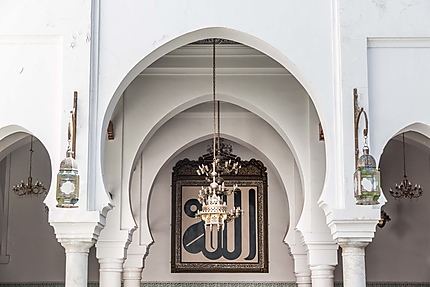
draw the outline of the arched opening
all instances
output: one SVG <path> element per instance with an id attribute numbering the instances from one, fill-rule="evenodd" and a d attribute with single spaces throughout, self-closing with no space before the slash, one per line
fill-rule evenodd
<path id="1" fill-rule="evenodd" d="M 46 194 L 42 192 L 39 196 L 31 195 L 18 196 L 14 191 L 14 187 L 23 183 L 28 185 L 28 178 L 30 174 L 30 156 L 31 158 L 31 169 L 32 185 L 39 181 L 45 188 L 47 192 L 51 185 L 51 162 L 50 157 L 44 145 L 37 137 L 27 130 L 18 126 L 8 126 L 0 129 L 0 241 L 0 276 L 3 282 L 13 281 L 18 282 L 16 278 L 19 278 L 19 282 L 28 282 L 43 281 L 49 278 L 60 282 L 64 277 L 64 254 L 64 249 L 58 244 L 52 228 L 48 223 L 48 214 L 43 203 Z M 46 256 L 48 253 L 53 256 Z M 47 266 L 51 266 L 48 271 Z"/>
<path id="2" fill-rule="evenodd" d="M 127 86 L 111 117 L 116 133 L 115 141 L 106 140 L 105 159 L 105 177 L 108 191 L 113 194 L 113 200 L 120 198 L 121 214 L 129 212 L 130 216 L 122 216 L 120 226 L 137 227 L 132 244 L 149 246 L 155 239 L 154 251 L 157 243 L 156 235 L 164 238 L 171 231 L 162 228 L 164 223 L 168 222 L 170 210 L 166 208 L 166 187 L 170 186 L 170 174 L 172 166 L 180 157 L 190 154 L 196 158 L 204 153 L 205 149 L 197 151 L 212 135 L 212 109 L 209 103 L 212 84 L 211 61 L 211 46 L 201 46 L 197 44 L 191 44 L 173 51 L 160 58 L 144 70 Z M 321 193 L 325 176 L 325 143 L 318 139 L 318 125 L 320 120 L 315 107 L 307 92 L 292 74 L 272 58 L 252 48 L 235 42 L 227 47 L 220 47 L 220 55 L 217 59 L 217 98 L 222 101 L 221 123 L 221 133 L 234 142 L 246 153 L 258 158 L 264 158 L 271 170 L 270 178 L 275 190 L 273 194 L 284 199 L 271 203 L 283 206 L 282 221 L 272 225 L 278 236 L 272 237 L 282 246 L 286 230 L 293 232 L 284 241 L 288 243 L 302 245 L 294 232 L 301 215 L 307 217 L 303 226 L 310 225 L 311 217 L 315 216 L 320 220 L 312 225 L 320 232 L 326 228 L 322 210 L 315 208 L 317 216 L 303 211 L 305 194 L 309 196 L 308 209 L 313 205 Z M 291 266 L 292 259 L 288 256 L 287 262 L 279 259 L 278 277 L 273 272 L 273 279 L 291 281 L 293 270 L 288 273 L 282 272 L 282 266 Z M 172 280 L 170 273 L 156 273 L 159 280 Z M 169 259 L 165 255 L 152 258 L 163 258 L 167 271 L 169 267 Z M 164 202 L 163 210 L 158 209 L 158 201 Z M 288 254 L 288 249 L 285 245 L 282 255 Z M 270 216 L 276 218 L 277 207 Z M 132 209 L 127 210 L 128 201 Z"/>
<path id="3" fill-rule="evenodd" d="M 366 249 L 366 257 L 367 277 L 370 282 L 428 282 L 430 277 L 427 271 L 429 264 L 429 254 L 426 247 L 430 238 L 428 223 L 430 199 L 427 194 L 430 186 L 429 174 L 430 170 L 430 141 L 427 134 L 428 126 L 416 124 L 407 127 L 389 140 L 385 147 L 380 160 L 381 178 L 381 186 L 388 201 L 383 208 L 391 220 L 382 228 L 378 228 L 372 243 Z M 390 195 L 390 189 L 395 190 L 396 184 L 400 185 L 403 179 L 404 171 L 412 185 L 420 184 L 424 191 L 421 197 L 414 199 L 404 198 L 396 199 Z M 404 150 L 405 154 L 405 163 L 403 159 L 403 132 L 405 140 Z M 408 264 L 390 264 L 390 262 L 405 262 Z"/>

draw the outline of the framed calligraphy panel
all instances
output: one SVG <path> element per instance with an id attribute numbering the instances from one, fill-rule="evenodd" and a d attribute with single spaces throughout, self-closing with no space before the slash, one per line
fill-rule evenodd
<path id="1" fill-rule="evenodd" d="M 195 218 L 196 211 L 201 209 L 201 205 L 197 199 L 198 192 L 202 186 L 209 185 L 203 176 L 197 175 L 196 171 L 204 159 L 200 158 L 198 162 L 185 159 L 178 162 L 173 169 L 172 178 L 172 234 L 171 273 L 186 272 L 253 272 L 268 273 L 267 185 L 267 176 L 266 169 L 261 161 L 253 159 L 249 161 L 240 161 L 241 168 L 237 174 L 231 175 L 223 175 L 224 181 L 227 188 L 231 189 L 233 184 L 237 184 L 240 190 L 224 199 L 227 204 L 229 210 L 235 206 L 240 206 L 244 213 L 233 221 L 227 224 L 223 230 L 214 230 L 205 229 L 204 222 L 199 218 Z"/>

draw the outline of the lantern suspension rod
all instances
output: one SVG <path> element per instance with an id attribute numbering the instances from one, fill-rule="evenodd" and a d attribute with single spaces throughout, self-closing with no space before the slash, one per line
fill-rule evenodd
<path id="1" fill-rule="evenodd" d="M 355 167 L 357 170 L 357 165 L 359 152 L 358 141 L 358 137 L 359 121 L 362 114 L 364 114 L 365 120 L 365 127 L 363 131 L 363 133 L 365 141 L 365 145 L 367 145 L 368 127 L 368 119 L 367 114 L 364 109 L 363 107 L 359 107 L 358 104 L 358 95 L 357 88 L 354 88 L 353 92 L 354 102 L 354 132 L 355 142 Z"/>
<path id="2" fill-rule="evenodd" d="M 72 157 L 75 159 L 76 153 L 76 136 L 77 116 L 77 101 L 78 95 L 77 91 L 74 91 L 73 106 L 72 110 L 70 110 L 69 120 L 68 129 L 68 142 L 69 146 L 65 156 L 70 152 Z"/>

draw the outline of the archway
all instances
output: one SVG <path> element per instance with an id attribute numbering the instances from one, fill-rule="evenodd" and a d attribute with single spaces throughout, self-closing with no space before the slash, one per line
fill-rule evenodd
<path id="1" fill-rule="evenodd" d="M 373 242 L 367 248 L 366 255 L 367 277 L 370 282 L 428 282 L 430 278 L 427 271 L 429 264 L 428 259 L 430 255 L 426 252 L 430 234 L 427 227 L 429 214 L 428 209 L 430 202 L 427 192 L 430 186 L 430 181 L 428 175 L 430 171 L 429 157 L 430 153 L 428 126 L 417 123 L 405 127 L 388 141 L 380 158 L 381 180 L 381 186 L 387 199 L 383 209 L 391 219 L 383 228 L 378 228 Z M 400 184 L 403 179 L 404 172 L 403 151 L 403 132 L 405 139 L 405 168 L 406 174 L 413 186 L 417 184 L 421 185 L 424 191 L 422 196 L 416 199 L 402 198 L 397 200 L 389 194 L 390 189 L 395 190 L 396 184 Z M 407 262 L 406 265 L 387 264 L 387 262 Z"/>
<path id="2" fill-rule="evenodd" d="M 117 143 L 107 141 L 105 155 L 109 155 L 109 166 L 113 167 L 115 161 L 123 164 L 120 172 L 104 170 L 112 184 L 108 184 L 108 190 L 114 192 L 113 199 L 120 197 L 121 215 L 120 229 L 139 227 L 137 244 L 148 246 L 153 242 L 148 225 L 149 194 L 161 169 L 173 158 L 181 152 L 210 136 L 211 128 L 210 109 L 201 111 L 197 107 L 205 105 L 210 99 L 211 78 L 210 67 L 211 48 L 189 45 L 165 55 L 141 72 L 125 90 L 111 118 L 119 133 Z M 271 58 L 249 47 L 236 43 L 226 49 L 220 58 L 224 63 L 218 64 L 217 83 L 218 98 L 229 106 L 238 106 L 245 116 L 235 118 L 231 125 L 222 124 L 222 132 L 241 143 L 248 143 L 271 161 L 282 185 L 292 185 L 287 201 L 295 203 L 289 207 L 294 217 L 289 219 L 290 229 L 294 231 L 301 213 L 308 218 L 304 225 L 310 224 L 312 215 L 317 217 L 319 221 L 314 223 L 319 232 L 327 229 L 321 209 L 315 208 L 316 214 L 301 211 L 304 205 L 302 191 L 309 194 L 308 208 L 314 205 L 321 192 L 325 176 L 325 143 L 318 140 L 318 124 L 320 119 L 307 92 L 291 73 Z M 288 162 L 275 156 L 278 150 L 289 150 L 292 156 Z M 142 182 L 135 184 L 130 177 L 141 169 L 145 172 Z M 243 127 L 244 120 L 251 116 L 259 121 L 259 125 Z M 294 232 L 284 241 L 302 246 L 298 236 Z M 256 58 L 260 61 L 251 61 L 251 66 L 242 66 L 234 61 L 246 62 L 243 57 Z M 133 186 L 138 186 L 141 193 L 133 194 Z M 289 183 L 288 178 L 292 173 L 297 180 Z M 265 131 L 270 131 L 270 136 L 258 136 Z M 315 156 L 320 160 L 311 162 L 310 157 Z M 228 49 L 235 49 L 236 54 L 229 54 Z M 137 165 L 143 157 L 143 166 Z M 129 201 L 134 208 L 127 209 Z M 128 198 L 128 192 L 132 188 L 132 195 Z M 276 136 L 278 144 L 273 144 Z M 264 124 L 263 130 L 258 128 Z"/>
<path id="3" fill-rule="evenodd" d="M 14 186 L 18 186 L 22 182 L 27 184 L 30 170 L 30 154 L 32 159 L 31 166 L 31 173 L 33 186 L 38 180 L 45 187 L 47 192 L 51 184 L 51 160 L 47 150 L 42 142 L 30 131 L 20 126 L 10 125 L 0 129 L 0 239 L 0 262 L 1 266 L 0 275 L 3 281 L 26 282 L 43 281 L 47 279 L 61 281 L 64 276 L 64 250 L 56 241 L 53 230 L 47 222 L 47 214 L 44 203 L 45 193 L 35 196 L 18 196 L 14 191 Z M 45 266 L 51 266 L 49 272 Z M 29 152 L 31 147 L 34 152 Z"/>

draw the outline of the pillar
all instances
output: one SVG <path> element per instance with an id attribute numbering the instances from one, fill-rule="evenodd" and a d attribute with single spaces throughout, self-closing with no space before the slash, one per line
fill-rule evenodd
<path id="1" fill-rule="evenodd" d="M 311 287 L 311 275 L 308 263 L 308 257 L 305 251 L 303 245 L 299 246 L 291 246 L 290 249 L 290 253 L 293 258 L 294 262 L 294 272 L 296 279 L 296 283 L 297 287 Z M 304 251 L 304 253 L 301 253 L 301 251 Z"/>
<path id="2" fill-rule="evenodd" d="M 366 287 L 365 262 L 365 248 L 369 242 L 363 241 L 345 240 L 341 240 L 339 243 L 342 249 L 343 273 L 343 285 L 346 287 Z"/>
<path id="3" fill-rule="evenodd" d="M 296 283 L 297 287 L 310 287 L 312 286 L 311 282 L 311 274 L 309 273 L 295 273 L 296 279 Z"/>
<path id="4" fill-rule="evenodd" d="M 143 268 L 139 268 L 137 267 L 135 268 L 124 268 L 123 279 L 124 287 L 140 287 L 141 285 L 142 274 Z"/>
<path id="5" fill-rule="evenodd" d="M 65 240 L 64 239 L 60 241 L 61 245 L 65 248 L 66 258 L 66 270 L 65 287 L 87 287 L 88 275 L 88 258 L 89 250 L 94 243 L 94 241 L 86 241 L 69 239 Z"/>
<path id="6" fill-rule="evenodd" d="M 124 270 L 123 279 L 124 287 L 140 287 L 141 283 L 142 276 L 142 272 L 144 268 L 144 258 L 148 255 L 148 250 L 147 245 L 140 245 L 138 242 L 138 236 L 134 237 L 132 242 L 127 250 L 127 257 L 124 263 Z"/>
<path id="7" fill-rule="evenodd" d="M 100 287 L 114 287 L 121 286 L 122 274 L 123 270 L 123 266 L 124 258 L 99 258 L 100 270 L 100 279 L 99 283 Z"/>
<path id="8" fill-rule="evenodd" d="M 335 266 L 331 265 L 324 265 L 320 264 L 322 265 L 310 265 L 312 283 L 312 287 L 333 287 L 334 285 L 334 273 Z"/>
<path id="9" fill-rule="evenodd" d="M 331 233 L 314 233 L 306 234 L 305 232 L 304 241 L 307 248 L 309 270 L 310 268 L 312 287 L 334 287 L 334 270 L 337 263 L 337 255 L 338 245 L 332 238 Z"/>

